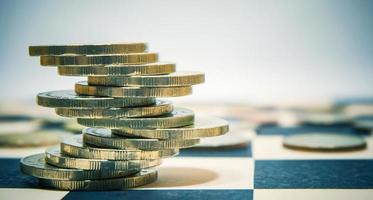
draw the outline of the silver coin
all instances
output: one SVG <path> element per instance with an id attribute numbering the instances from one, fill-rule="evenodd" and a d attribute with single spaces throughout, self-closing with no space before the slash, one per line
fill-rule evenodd
<path id="1" fill-rule="evenodd" d="M 373 130 L 373 115 L 371 116 L 366 116 L 356 117 L 353 121 L 353 126 L 358 129 L 365 130 Z"/>
<path id="2" fill-rule="evenodd" d="M 332 125 L 345 124 L 350 122 L 351 120 L 349 117 L 341 113 L 318 112 L 317 112 L 308 112 L 304 113 L 301 113 L 297 115 L 297 117 L 298 121 L 302 124 L 321 125 Z"/>
<path id="3" fill-rule="evenodd" d="M 360 149 L 366 147 L 366 142 L 363 136 L 351 134 L 329 133 L 301 133 L 303 134 L 298 134 L 286 136 L 283 141 L 283 145 L 286 147 L 295 149 L 327 151 L 350 150 Z"/>

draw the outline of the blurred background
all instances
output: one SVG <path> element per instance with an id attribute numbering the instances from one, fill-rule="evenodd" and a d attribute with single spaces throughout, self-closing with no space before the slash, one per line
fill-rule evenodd
<path id="1" fill-rule="evenodd" d="M 206 75 L 206 83 L 195 87 L 193 95 L 181 98 L 172 98 L 176 105 L 193 109 L 197 115 L 206 114 L 224 118 L 230 121 L 230 135 L 201 145 L 212 146 L 232 146 L 250 143 L 252 137 L 257 134 L 283 133 L 282 127 L 295 127 L 295 129 L 285 130 L 285 134 L 320 131 L 358 134 L 355 129 L 364 131 L 368 136 L 373 127 L 373 36 L 373 2 L 360 0 L 354 1 L 321 0 L 311 1 L 284 0 L 280 2 L 271 0 L 259 1 L 245 1 L 241 0 L 225 1 L 127 1 L 119 0 L 101 1 L 95 0 L 69 1 L 1 1 L 0 9 L 0 70 L 0 82 L 1 86 L 0 98 L 0 122 L 4 122 L 0 128 L 9 133 L 8 129 L 28 126 L 10 123 L 22 121 L 32 121 L 29 130 L 16 130 L 23 136 L 42 130 L 63 130 L 80 134 L 82 128 L 75 120 L 57 116 L 53 109 L 36 106 L 35 95 L 40 92 L 74 88 L 74 83 L 86 77 L 59 76 L 55 67 L 40 67 L 39 58 L 28 56 L 28 46 L 33 45 L 148 42 L 149 51 L 159 53 L 161 61 L 175 62 L 178 70 L 204 71 Z M 42 144 L 45 134 L 38 137 L 31 134 L 34 143 L 28 144 L 31 139 L 26 139 L 18 146 L 37 146 Z M 22 136 L 10 136 L 9 142 L 3 142 L 6 146 Z M 58 143 L 58 137 L 45 143 Z M 305 125 L 317 125 L 310 127 Z"/>
<path id="2" fill-rule="evenodd" d="M 192 96 L 180 98 L 180 101 L 223 102 L 265 104 L 284 104 L 324 102 L 341 98 L 364 98 L 373 96 L 373 11 L 373 2 L 364 0 L 323 0 L 305 1 L 284 0 L 280 2 L 271 0 L 259 1 L 235 0 L 228 1 L 212 0 L 184 1 L 151 1 L 139 0 L 135 1 L 119 0 L 48 1 L 44 0 L 25 1 L 15 0 L 0 0 L 0 7 L 0 82 L 1 86 L 0 101 L 9 101 L 18 100 L 34 102 L 35 96 L 38 92 L 62 89 L 71 89 L 78 78 L 57 76 L 55 68 L 40 68 L 39 59 L 28 56 L 28 45 L 37 45 L 81 43 L 112 43 L 138 41 L 148 42 L 149 50 L 160 53 L 160 60 L 176 62 L 178 70 L 192 70 L 206 72 L 206 83 L 196 87 Z"/>
<path id="3" fill-rule="evenodd" d="M 324 185 L 328 188 L 347 188 L 351 189 L 372 188 L 373 122 L 373 1 L 363 0 L 256 0 L 191 0 L 187 1 L 173 0 L 105 0 L 66 0 L 62 1 L 52 0 L 0 0 L 0 162 L 3 157 L 15 158 L 45 151 L 46 146 L 59 145 L 62 138 L 82 133 L 82 127 L 75 119 L 58 116 L 53 109 L 36 105 L 36 95 L 40 92 L 68 89 L 73 89 L 75 82 L 87 79 L 83 77 L 58 76 L 56 67 L 41 67 L 39 57 L 29 57 L 28 50 L 29 45 L 46 45 L 147 42 L 149 51 L 159 53 L 160 61 L 176 62 L 177 70 L 202 71 L 206 76 L 206 83 L 193 87 L 193 95 L 172 99 L 176 106 L 184 106 L 193 110 L 198 116 L 202 114 L 219 117 L 229 121 L 229 133 L 218 137 L 201 139 L 201 143 L 193 148 L 180 150 L 180 157 L 187 161 L 175 160 L 180 169 L 177 173 L 169 173 L 164 180 L 180 180 L 180 186 L 197 177 L 208 178 L 205 172 L 198 172 L 207 166 L 219 177 L 216 182 L 209 180 L 198 186 L 217 188 L 241 181 L 249 185 L 253 180 L 258 188 L 265 188 L 256 182 L 261 179 L 264 184 L 271 183 L 277 188 L 283 180 L 286 187 L 294 185 L 298 189 L 296 178 L 309 185 L 303 188 L 320 188 L 317 184 Z M 279 165 L 270 164 L 267 172 L 258 173 L 264 167 L 256 164 L 259 159 L 280 160 Z M 321 165 L 312 163 L 316 159 L 351 159 L 346 164 L 337 161 L 332 165 Z M 287 165 L 281 164 L 284 159 L 302 159 L 307 164 Z M 19 166 L 19 160 L 13 160 L 14 166 L 4 161 L 2 165 L 11 169 Z M 185 163 L 198 170 L 194 175 L 185 170 Z M 247 170 L 255 170 L 255 178 L 248 181 L 244 177 L 249 178 Z M 238 163 L 228 158 L 242 158 L 246 164 Z M 13 185 L 16 179 L 4 177 L 0 183 L 5 183 L 9 179 Z M 246 162 L 252 162 L 249 158 L 257 159 L 250 169 Z M 224 157 L 218 165 L 212 157 Z M 188 178 L 177 178 L 184 173 Z M 298 191 L 303 196 L 315 197 Z M 194 157 L 191 162 L 185 157 Z M 21 182 L 26 179 L 20 175 Z M 9 174 L 21 174 L 17 171 Z M 344 194 L 338 196 L 347 198 Z"/>

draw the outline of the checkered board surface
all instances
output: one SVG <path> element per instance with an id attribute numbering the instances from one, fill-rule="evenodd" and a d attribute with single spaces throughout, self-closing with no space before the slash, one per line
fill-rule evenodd
<path id="1" fill-rule="evenodd" d="M 347 126 L 320 127 L 314 126 L 309 126 L 286 128 L 273 125 L 259 128 L 250 145 L 245 148 L 237 149 L 223 149 L 214 151 L 204 150 L 184 150 L 178 157 L 166 159 L 159 168 L 159 178 L 157 182 L 143 187 L 125 191 L 81 192 L 74 192 L 50 190 L 44 189 L 38 186 L 37 179 L 22 174 L 19 169 L 19 158 L 45 149 L 0 149 L 0 199 L 35 199 L 39 200 L 46 199 L 88 199 L 92 200 L 99 199 L 135 199 L 139 200 L 146 199 L 213 199 L 217 200 L 224 199 L 295 199 L 373 199 L 373 138 L 368 132 L 358 132 Z M 367 139 L 368 144 L 366 149 L 357 151 L 332 153 L 299 151 L 287 149 L 282 146 L 282 139 L 284 135 L 308 131 L 319 131 L 323 132 L 336 131 L 343 133 L 363 134 Z"/>

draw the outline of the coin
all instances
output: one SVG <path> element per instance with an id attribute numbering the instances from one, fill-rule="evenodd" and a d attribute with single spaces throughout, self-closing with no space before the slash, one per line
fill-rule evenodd
<path id="1" fill-rule="evenodd" d="M 92 159 L 113 160 L 150 160 L 170 157 L 178 155 L 179 151 L 178 149 L 165 149 L 157 151 L 158 150 L 151 151 L 147 151 L 131 149 L 124 150 L 116 149 L 103 148 L 93 147 L 83 143 L 81 136 L 77 136 L 73 137 L 69 137 L 61 142 L 61 153 L 75 157 Z"/>
<path id="2" fill-rule="evenodd" d="M 39 178 L 49 179 L 68 180 L 75 180 L 98 179 L 107 178 L 122 177 L 133 173 L 135 172 L 127 172 L 115 170 L 111 171 L 106 170 L 106 171 L 91 170 L 71 169 L 61 168 L 55 167 L 51 165 L 46 164 L 45 159 L 45 153 L 40 153 L 42 154 L 37 154 L 25 157 L 21 159 L 21 171 L 26 174 Z"/>
<path id="3" fill-rule="evenodd" d="M 204 82 L 204 74 L 199 72 L 190 72 L 186 71 L 184 72 L 177 72 L 166 75 L 134 76 L 88 76 L 88 84 L 91 85 L 115 86 L 122 86 L 129 87 L 127 86 L 144 87 L 163 87 L 186 86 L 199 84 Z"/>
<path id="4" fill-rule="evenodd" d="M 0 119 L 0 137 L 5 134 L 17 133 L 28 132 L 32 132 L 37 130 L 41 128 L 42 124 L 42 121 L 34 119 L 22 120 L 16 120 L 18 119 L 12 120 L 4 120 Z"/>
<path id="5" fill-rule="evenodd" d="M 70 76 L 84 76 L 93 75 L 124 76 L 147 75 L 167 74 L 175 72 L 175 64 L 171 63 L 146 63 L 148 64 L 125 65 L 109 65 L 87 66 L 58 66 L 58 71 L 59 75 Z"/>
<path id="6" fill-rule="evenodd" d="M 351 134 L 329 133 L 305 133 L 301 134 L 297 134 L 286 136 L 283 141 L 283 146 L 294 149 L 312 150 L 319 151 L 328 151 L 349 150 L 360 149 L 366 147 L 366 142 L 363 136 Z"/>
<path id="7" fill-rule="evenodd" d="M 79 44 L 73 45 L 75 44 L 69 45 L 51 45 L 33 46 L 29 46 L 29 55 L 32 56 L 51 55 L 74 54 L 94 55 L 101 54 L 120 54 L 133 53 L 144 52 L 147 48 L 145 43 L 122 43 L 120 44 L 99 44 L 89 45 Z"/>
<path id="8" fill-rule="evenodd" d="M 61 116 L 66 117 L 92 118 L 109 118 L 132 117 L 149 117 L 162 115 L 170 113 L 173 109 L 172 102 L 164 100 L 157 100 L 156 104 L 148 106 L 142 107 L 117 108 L 56 108 L 56 113 Z"/>
<path id="9" fill-rule="evenodd" d="M 243 148 L 247 147 L 250 143 L 252 138 L 255 133 L 250 134 L 252 133 L 250 132 L 254 132 L 249 130 L 233 132 L 229 132 L 226 134 L 220 136 L 208 138 L 201 138 L 200 143 L 193 148 L 194 149 L 220 149 L 225 148 L 223 149 Z"/>
<path id="10" fill-rule="evenodd" d="M 112 132 L 108 129 L 88 128 L 83 130 L 83 139 L 84 143 L 90 144 L 92 145 L 111 148 L 126 149 L 131 149 L 152 150 L 169 149 L 173 149 L 177 148 L 177 149 L 190 147 L 199 143 L 199 139 L 189 139 L 165 140 L 153 139 L 131 138 L 126 138 L 117 136 L 111 133 Z"/>
<path id="11" fill-rule="evenodd" d="M 155 53 L 150 53 L 146 52 L 146 53 L 119 54 L 92 55 L 48 55 L 44 56 L 44 55 L 40 56 L 40 64 L 43 66 L 48 66 L 69 65 L 97 65 L 120 64 L 134 64 L 153 63 L 158 61 L 158 55 Z"/>
<path id="12" fill-rule="evenodd" d="M 37 96 L 37 101 L 38 105 L 46 107 L 59 107 L 82 108 L 98 108 L 119 107 L 127 107 L 138 106 L 151 105 L 155 103 L 155 98 L 134 97 L 126 98 L 99 97 L 91 96 L 77 95 L 73 90 L 61 90 L 57 91 L 53 91 L 40 93 Z"/>
<path id="13" fill-rule="evenodd" d="M 72 135 L 68 132 L 56 130 L 52 130 L 45 129 L 47 130 L 38 130 L 30 132 L 24 132 L 14 133 L 16 132 L 5 134 L 0 134 L 0 146 L 13 147 L 33 147 L 44 146 L 53 145 L 59 143 L 63 138 L 64 137 Z"/>
<path id="14" fill-rule="evenodd" d="M 0 122 L 13 122 L 28 121 L 32 121 L 36 119 L 31 116 L 22 114 L 3 113 L 2 109 L 0 109 L 1 110 L 0 117 Z"/>
<path id="15" fill-rule="evenodd" d="M 82 81 L 75 84 L 75 92 L 82 95 L 104 96 L 113 97 L 175 97 L 184 96 L 188 95 L 192 93 L 192 86 L 166 87 L 120 87 L 98 86 L 94 86 L 88 85 L 86 81 Z"/>
<path id="16" fill-rule="evenodd" d="M 134 128 L 163 128 L 178 127 L 185 126 L 193 124 L 194 118 L 194 114 L 191 110 L 183 108 L 176 108 L 172 112 L 172 113 L 156 117 L 138 118 L 109 118 L 99 119 L 81 118 L 77 118 L 77 122 L 82 125 L 90 127 L 100 127 L 111 128 L 116 129 L 125 127 Z"/>
<path id="17" fill-rule="evenodd" d="M 39 183 L 44 186 L 64 190 L 118 190 L 122 190 L 136 187 L 148 184 L 157 181 L 157 171 L 149 169 L 147 169 L 131 176 L 121 178 L 117 178 L 98 180 L 83 180 L 79 181 L 63 180 L 39 179 Z"/>
<path id="18" fill-rule="evenodd" d="M 129 128 L 117 129 L 111 130 L 114 134 L 126 136 L 135 136 L 147 138 L 164 139 L 186 139 L 206 137 L 212 137 L 222 135 L 228 132 L 229 128 L 228 122 L 222 119 L 213 117 L 196 117 L 193 125 L 182 127 L 176 128 L 154 129 L 133 129 Z"/>
<path id="19" fill-rule="evenodd" d="M 297 117 L 299 122 L 303 124 L 320 125 L 332 125 L 345 124 L 350 122 L 350 118 L 347 116 L 341 113 L 330 113 L 324 112 L 326 113 L 320 112 L 308 112 L 304 113 L 300 113 Z"/>
<path id="20" fill-rule="evenodd" d="M 56 147 L 53 147 L 46 150 L 45 155 L 46 153 L 46 161 L 48 164 L 63 168 L 85 169 L 86 170 L 106 170 L 110 171 L 114 170 L 127 171 L 138 171 L 145 168 L 153 167 L 157 166 L 161 164 L 161 159 L 151 160 L 133 160 L 125 161 L 121 160 L 117 161 L 112 160 L 94 159 L 78 158 L 66 156 L 61 154 L 60 149 Z"/>
<path id="21" fill-rule="evenodd" d="M 355 117 L 353 120 L 353 126 L 358 129 L 365 130 L 373 130 L 373 116 L 371 115 L 365 115 L 363 116 Z"/>

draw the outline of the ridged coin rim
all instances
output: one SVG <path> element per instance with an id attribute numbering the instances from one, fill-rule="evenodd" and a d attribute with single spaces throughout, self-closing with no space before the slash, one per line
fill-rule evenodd
<path id="1" fill-rule="evenodd" d="M 173 106 L 171 101 L 163 100 L 157 100 L 155 104 L 153 105 L 137 107 L 117 108 L 56 108 L 55 111 L 57 115 L 65 117 L 89 118 L 121 118 L 128 117 L 126 118 L 143 117 L 153 117 L 168 114 L 173 111 Z"/>
<path id="2" fill-rule="evenodd" d="M 219 136 L 224 134 L 229 131 L 229 123 L 225 120 L 219 118 L 213 117 L 200 117 L 196 116 L 195 119 L 194 124 L 189 126 L 175 128 L 153 129 L 133 129 L 129 128 L 117 129 L 113 129 L 112 132 L 117 135 L 126 136 L 130 136 L 134 137 L 134 136 L 147 138 L 162 139 L 187 139 L 198 138 Z"/>
<path id="3" fill-rule="evenodd" d="M 98 119 L 88 118 L 77 118 L 78 123 L 84 126 L 91 127 L 95 127 L 116 129 L 125 127 L 134 128 L 163 128 L 180 127 L 189 125 L 193 124 L 194 120 L 194 112 L 188 109 L 177 107 L 175 107 L 173 111 L 169 114 L 164 115 L 155 117 L 133 118 L 102 118 Z"/>
<path id="4" fill-rule="evenodd" d="M 109 190 L 122 190 L 137 187 L 151 183 L 157 181 L 157 171 L 148 169 L 147 170 L 143 170 L 136 174 L 131 176 L 120 178 L 107 179 L 99 180 L 87 180 L 77 181 L 63 180 L 59 180 L 39 179 L 39 183 L 44 186 L 64 190 L 84 190 L 88 191 Z"/>
<path id="5" fill-rule="evenodd" d="M 100 54 L 114 54 L 129 53 L 133 53 L 144 52 L 147 48 L 146 43 L 118 43 L 116 44 L 82 44 L 60 45 L 37 45 L 29 46 L 29 55 L 32 56 L 50 55 L 73 54 L 95 55 Z"/>
<path id="6" fill-rule="evenodd" d="M 183 86 L 187 86 L 199 84 L 203 83 L 205 79 L 205 74 L 200 72 L 186 71 L 180 71 L 165 75 L 158 75 L 136 76 L 89 76 L 87 81 L 89 85 L 107 86 L 130 87 L 168 87 Z"/>
<path id="7" fill-rule="evenodd" d="M 151 105 L 155 103 L 157 99 L 153 98 L 136 97 L 122 98 L 105 97 L 89 96 L 76 94 L 74 90 L 57 90 L 55 91 L 51 91 L 39 93 L 37 96 L 37 104 L 44 107 L 51 107 L 55 108 L 60 107 L 83 108 L 98 108 L 119 107 L 123 107 L 142 106 Z"/>
<path id="8" fill-rule="evenodd" d="M 84 76 L 97 75 L 120 76 L 124 76 L 147 75 L 156 75 L 167 74 L 172 73 L 176 71 L 176 65 L 173 63 L 161 63 L 156 63 L 135 64 L 129 65 L 113 65 L 81 66 L 75 65 L 71 66 L 66 65 L 64 66 L 58 66 L 58 75 L 69 76 Z"/>
<path id="9" fill-rule="evenodd" d="M 134 64 L 153 63 L 158 62 L 158 53 L 146 52 L 144 53 L 117 54 L 93 55 L 73 55 L 69 54 L 61 55 L 44 55 L 40 56 L 40 65 L 45 66 L 81 65 L 98 65 L 121 64 Z"/>
<path id="10" fill-rule="evenodd" d="M 108 129 L 87 128 L 83 130 L 83 142 L 89 144 L 101 147 L 113 148 L 124 149 L 134 149 L 149 150 L 172 149 L 178 148 L 178 149 L 191 147 L 199 143 L 199 139 L 176 139 L 164 140 L 154 139 L 132 138 L 126 138 L 117 136 L 111 133 L 112 132 Z"/>
<path id="11" fill-rule="evenodd" d="M 114 160 L 94 159 L 90 159 L 74 157 L 63 155 L 58 147 L 50 147 L 45 152 L 46 158 L 46 162 L 51 165 L 62 168 L 80 169 L 87 170 L 110 170 L 108 171 L 116 170 L 133 172 L 143 169 L 157 166 L 161 164 L 161 159 L 147 160 L 129 160 L 125 161 L 121 160 Z"/>
<path id="12" fill-rule="evenodd" d="M 119 149 L 105 148 L 94 147 L 83 143 L 83 140 L 81 135 L 76 136 L 64 139 L 61 143 L 61 152 L 64 154 L 76 157 L 91 159 L 96 159 L 119 160 L 127 160 L 152 159 L 150 160 L 171 157 L 175 156 L 179 154 L 179 149 L 173 149 L 151 150 L 147 151 L 134 149 L 129 149 L 123 150 Z"/>
<path id="13" fill-rule="evenodd" d="M 60 168 L 50 165 L 48 165 L 45 160 L 45 156 L 44 152 L 39 154 L 36 154 L 25 157 L 21 159 L 21 171 L 26 174 L 39 178 L 49 179 L 66 180 L 75 180 L 96 179 L 111 178 L 118 177 L 122 177 L 130 174 L 134 172 L 127 172 L 115 170 L 111 171 L 88 170 L 74 169 Z"/>
<path id="14" fill-rule="evenodd" d="M 79 94 L 86 95 L 98 96 L 113 97 L 177 97 L 184 96 L 192 94 L 192 86 L 163 87 L 126 87 L 94 86 L 90 85 L 85 81 L 80 81 L 75 84 L 75 92 Z"/>

